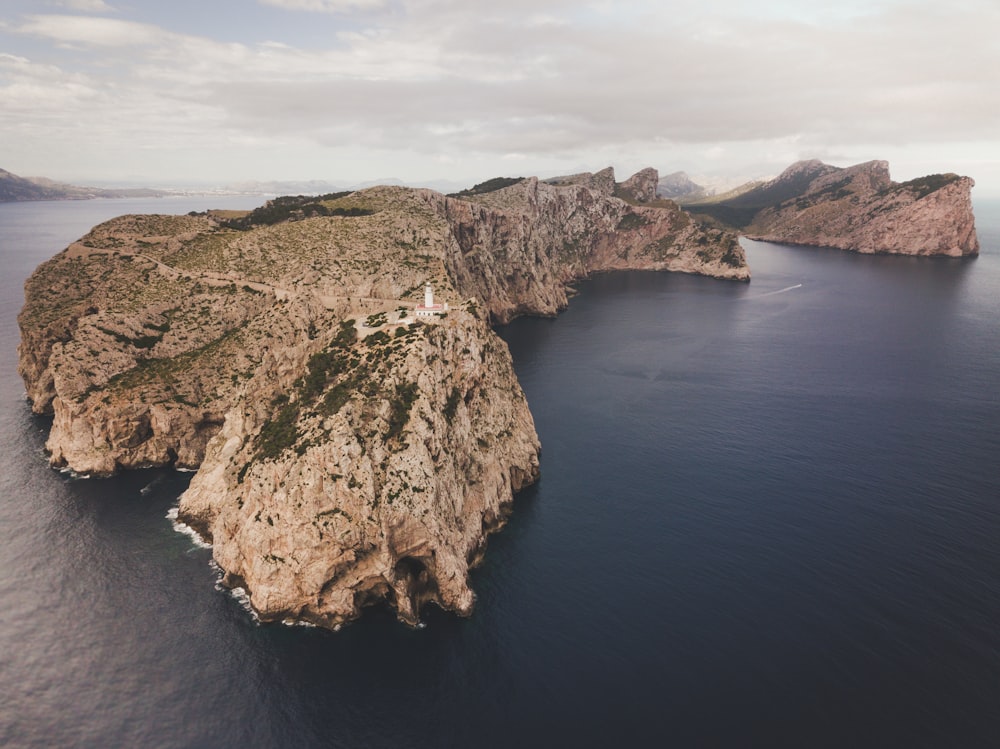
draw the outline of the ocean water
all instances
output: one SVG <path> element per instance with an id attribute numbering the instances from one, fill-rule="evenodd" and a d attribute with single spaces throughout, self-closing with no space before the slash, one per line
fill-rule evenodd
<path id="1" fill-rule="evenodd" d="M 120 213 L 229 207 L 221 200 L 0 204 L 0 746 L 11 747 L 546 747 L 550 746 L 803 747 L 994 747 L 1000 733 L 1000 201 L 976 204 L 983 255 L 968 261 L 875 257 L 746 241 L 755 280 L 748 286 L 672 274 L 613 273 L 581 284 L 569 309 L 557 319 L 520 319 L 500 331 L 511 349 L 543 442 L 542 481 L 516 498 L 514 515 L 474 575 L 478 609 L 466 620 L 429 608 L 423 629 L 408 629 L 379 607 L 339 632 L 254 623 L 238 602 L 218 588 L 209 553 L 173 530 L 167 516 L 190 476 L 165 470 L 135 472 L 108 480 L 76 480 L 48 469 L 44 456 L 45 420 L 30 415 L 15 368 L 21 285 L 32 269 L 98 221 Z"/>

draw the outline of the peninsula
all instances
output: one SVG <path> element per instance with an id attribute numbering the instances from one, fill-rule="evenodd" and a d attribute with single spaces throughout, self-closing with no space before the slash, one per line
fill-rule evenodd
<path id="1" fill-rule="evenodd" d="M 144 188 L 107 188 L 85 187 L 68 184 L 41 177 L 22 177 L 0 168 L 0 202 L 13 202 L 59 200 L 86 200 L 98 198 L 156 198 L 168 195 L 166 191 Z"/>
<path id="2" fill-rule="evenodd" d="M 594 273 L 620 269 L 677 271 L 747 282 L 750 273 L 735 233 L 701 224 L 672 202 L 655 197 L 658 175 L 650 168 L 619 184 L 611 169 L 543 182 L 535 178 L 494 180 L 450 197 L 429 190 L 383 187 L 311 198 L 279 198 L 252 212 L 211 212 L 181 216 L 126 216 L 104 223 L 36 270 L 26 284 L 18 365 L 34 412 L 54 415 L 47 446 L 52 464 L 95 476 L 146 465 L 198 468 L 178 508 L 180 518 L 210 542 L 227 586 L 242 587 L 262 620 L 296 620 L 332 628 L 358 616 L 365 605 L 386 599 L 403 621 L 415 624 L 426 601 L 466 615 L 474 607 L 468 569 L 481 558 L 487 535 L 504 524 L 515 492 L 537 479 L 541 448 L 506 346 L 490 327 L 522 314 L 553 315 L 566 306 L 572 282 Z"/>
<path id="3" fill-rule="evenodd" d="M 891 180 L 887 161 L 872 161 L 845 168 L 834 167 L 815 160 L 794 163 L 774 179 L 761 184 L 753 183 L 725 194 L 704 198 L 693 192 L 683 205 L 695 215 L 710 217 L 752 239 L 795 244 L 829 247 L 871 254 L 932 255 L 956 257 L 976 255 L 979 250 L 971 199 L 972 179 L 954 174 L 935 174 L 900 183 Z"/>

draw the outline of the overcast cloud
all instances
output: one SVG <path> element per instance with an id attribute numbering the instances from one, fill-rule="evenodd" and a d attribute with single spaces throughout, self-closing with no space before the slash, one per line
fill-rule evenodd
<path id="1" fill-rule="evenodd" d="M 626 3 L 510 0 L 501 4 L 450 0 L 237 0 L 108 3 L 102 0 L 8 0 L 0 14 L 0 168 L 66 179 L 224 182 L 236 179 L 325 179 L 348 182 L 392 176 L 476 181 L 496 174 L 549 173 L 614 165 L 623 173 L 650 164 L 665 172 L 756 174 L 776 171 L 797 158 L 818 157 L 838 164 L 887 157 L 900 180 L 928 171 L 959 171 L 976 177 L 982 189 L 1000 191 L 1000 5 L 993 0 L 940 3 L 901 0 L 748 3 L 728 0 Z"/>

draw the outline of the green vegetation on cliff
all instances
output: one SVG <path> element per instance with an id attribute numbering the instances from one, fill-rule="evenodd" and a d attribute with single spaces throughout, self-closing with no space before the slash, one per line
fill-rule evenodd
<path id="1" fill-rule="evenodd" d="M 334 216 L 353 217 L 371 215 L 374 211 L 364 208 L 329 205 L 334 201 L 349 195 L 351 191 L 345 191 L 318 196 L 282 196 L 269 201 L 264 205 L 243 216 L 223 220 L 224 225 L 239 230 L 248 230 L 258 226 L 268 226 L 292 220 L 299 220 L 319 216 Z"/>
<path id="2" fill-rule="evenodd" d="M 893 192 L 910 191 L 916 194 L 917 199 L 921 199 L 926 196 L 956 182 L 961 179 L 960 175 L 952 173 L 946 173 L 942 174 L 934 174 L 916 178 L 905 182 L 894 185 L 886 191 Z"/>
<path id="3" fill-rule="evenodd" d="M 817 162 L 816 168 L 804 169 L 781 179 L 776 180 L 729 198 L 722 196 L 710 198 L 687 204 L 686 208 L 694 215 L 708 217 L 727 227 L 742 229 L 750 225 L 761 210 L 780 205 L 789 201 L 800 199 L 806 194 L 814 181 L 835 168 L 822 165 Z"/>
<path id="4" fill-rule="evenodd" d="M 498 177 L 487 180 L 472 187 L 458 192 L 449 194 L 447 197 L 462 198 L 485 194 L 506 188 L 524 181 L 523 177 Z"/>

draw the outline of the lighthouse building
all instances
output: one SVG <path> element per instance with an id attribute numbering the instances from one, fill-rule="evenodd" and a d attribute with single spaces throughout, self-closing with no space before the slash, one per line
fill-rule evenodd
<path id="1" fill-rule="evenodd" d="M 423 304 L 418 304 L 415 309 L 415 315 L 418 317 L 427 317 L 440 316 L 448 311 L 448 305 L 434 302 L 432 285 L 428 282 L 425 286 L 424 293 L 424 300 Z"/>

